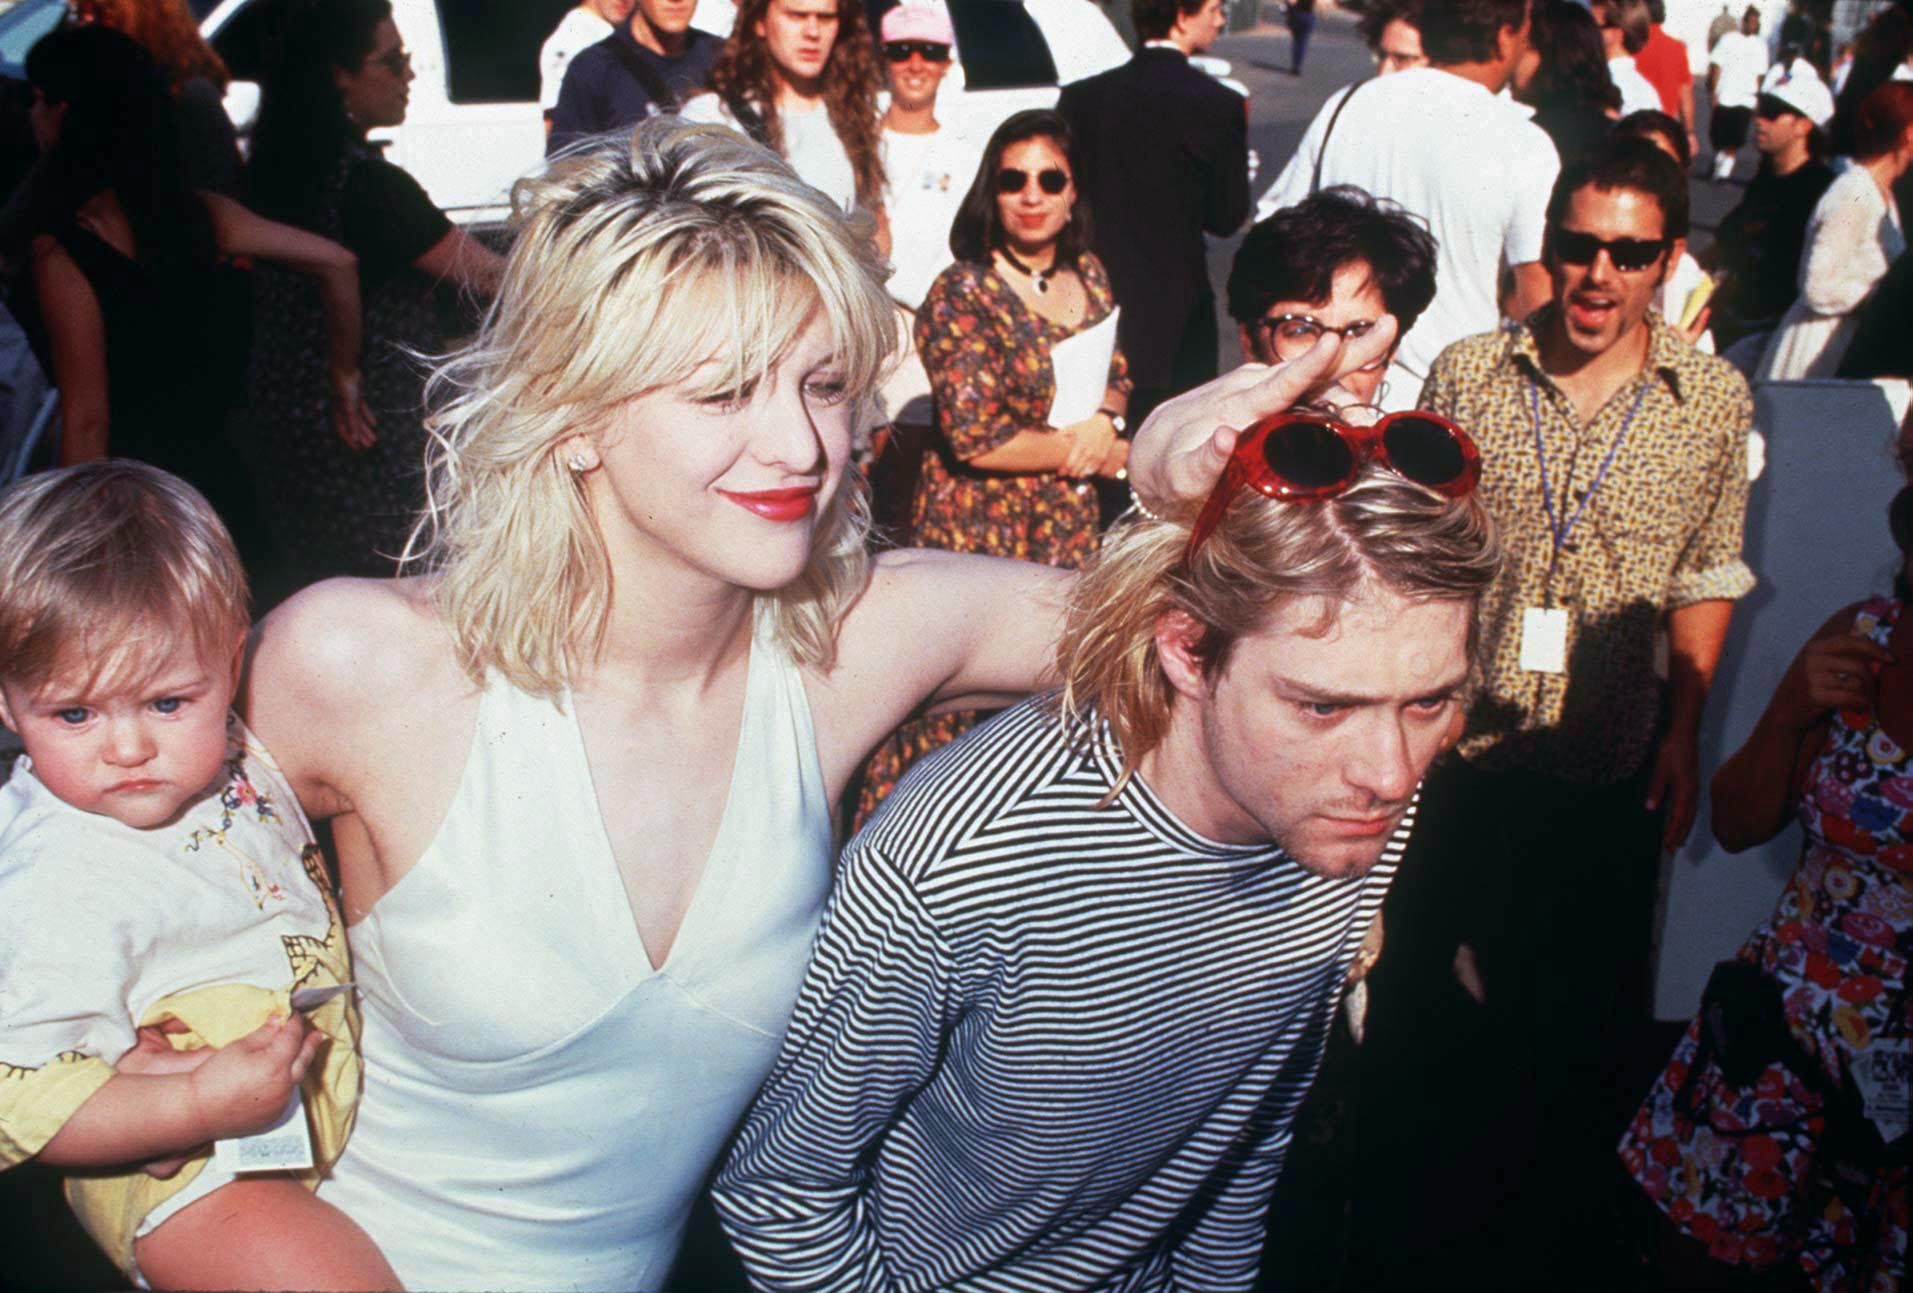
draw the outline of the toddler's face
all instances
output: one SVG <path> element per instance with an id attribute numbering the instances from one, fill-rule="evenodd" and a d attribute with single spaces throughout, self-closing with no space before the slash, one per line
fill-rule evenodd
<path id="1" fill-rule="evenodd" d="M 104 815 L 136 829 L 151 829 L 169 823 L 185 806 L 206 794 L 222 771 L 226 748 L 226 721 L 235 686 L 236 654 L 223 660 L 204 660 L 192 642 L 184 640 L 146 662 L 142 681 L 115 689 L 108 686 L 89 692 L 85 672 L 65 669 L 35 690 L 0 678 L 0 719 L 19 735 L 39 779 L 61 800 L 84 811 Z"/>

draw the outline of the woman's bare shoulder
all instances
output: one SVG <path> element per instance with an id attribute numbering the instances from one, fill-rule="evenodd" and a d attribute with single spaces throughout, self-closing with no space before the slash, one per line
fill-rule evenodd
<path id="1" fill-rule="evenodd" d="M 281 690 L 325 708 L 350 706 L 371 699 L 388 711 L 417 699 L 443 698 L 448 689 L 464 689 L 450 635 L 435 607 L 428 578 L 393 580 L 333 579 L 306 588 L 273 610 L 254 628 L 247 697 L 250 706 Z"/>

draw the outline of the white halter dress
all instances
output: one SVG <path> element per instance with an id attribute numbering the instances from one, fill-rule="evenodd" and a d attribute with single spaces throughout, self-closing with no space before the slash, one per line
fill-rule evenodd
<path id="1" fill-rule="evenodd" d="M 322 1194 L 369 1231 L 410 1289 L 658 1289 L 667 1275 L 693 1201 L 776 1056 L 832 877 L 831 823 L 800 671 L 760 614 L 750 657 L 742 730 L 724 814 L 705 872 L 666 962 L 654 971 L 645 954 L 602 822 L 573 705 L 559 709 L 493 679 L 481 700 L 475 740 L 450 814 L 419 862 L 348 932 L 363 1000 L 365 1088 L 355 1131 Z"/>

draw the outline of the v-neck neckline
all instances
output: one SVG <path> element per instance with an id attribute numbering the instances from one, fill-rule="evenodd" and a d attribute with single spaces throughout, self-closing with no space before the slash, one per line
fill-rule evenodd
<path id="1" fill-rule="evenodd" d="M 666 976 L 682 967 L 689 955 L 685 950 L 712 899 L 707 894 L 721 878 L 715 874 L 724 858 L 734 852 L 728 845 L 746 749 L 757 714 L 761 646 L 754 621 L 747 657 L 743 704 L 718 826 L 695 882 L 692 893 L 662 961 L 655 959 L 646 943 L 607 826 L 574 695 L 567 689 L 564 700 L 573 752 L 592 814 L 592 832 L 597 849 L 594 882 L 607 885 L 606 902 L 614 898 L 622 905 L 626 918 L 620 925 L 636 949 L 640 981 Z"/>

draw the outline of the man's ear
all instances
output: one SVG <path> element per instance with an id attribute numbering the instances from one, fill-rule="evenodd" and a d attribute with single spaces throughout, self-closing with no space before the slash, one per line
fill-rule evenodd
<path id="1" fill-rule="evenodd" d="M 1169 683 L 1179 695 L 1195 700 L 1205 698 L 1210 692 L 1210 681 L 1197 651 L 1207 631 L 1191 614 L 1181 610 L 1168 610 L 1158 615 L 1154 627 L 1154 641 L 1157 655 Z"/>
<path id="2" fill-rule="evenodd" d="M 14 717 L 11 707 L 8 703 L 4 688 L 0 688 L 0 725 L 18 735 L 19 726 Z"/>

